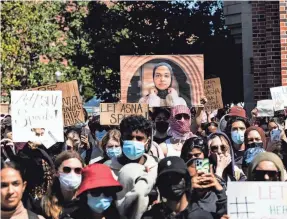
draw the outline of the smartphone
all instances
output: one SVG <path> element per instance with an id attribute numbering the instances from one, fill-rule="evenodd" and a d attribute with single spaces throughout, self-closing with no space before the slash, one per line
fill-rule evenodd
<path id="1" fill-rule="evenodd" d="M 206 173 L 210 173 L 210 166 L 209 159 L 197 159 L 195 162 L 195 166 L 197 171 L 200 171 Z"/>
<path id="2" fill-rule="evenodd" d="M 280 138 L 281 130 L 277 129 L 278 130 L 272 130 L 270 134 L 271 140 L 272 141 L 280 141 Z"/>

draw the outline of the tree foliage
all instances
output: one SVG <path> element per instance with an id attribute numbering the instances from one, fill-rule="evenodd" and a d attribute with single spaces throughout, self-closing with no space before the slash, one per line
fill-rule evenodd
<path id="1" fill-rule="evenodd" d="M 117 96 L 120 92 L 120 55 L 178 54 L 204 54 L 205 60 L 205 75 L 215 75 L 224 78 L 223 95 L 226 101 L 234 97 L 239 100 L 242 96 L 239 92 L 238 96 L 229 97 L 230 92 L 228 89 L 236 89 L 236 85 L 230 88 L 228 82 L 231 78 L 240 81 L 239 63 L 234 62 L 238 56 L 234 51 L 234 43 L 224 23 L 221 3 L 214 1 L 198 1 L 194 2 L 180 1 L 119 1 L 111 3 L 95 1 L 87 2 L 44 2 L 38 3 L 8 2 L 2 3 L 2 36 L 1 40 L 2 46 L 1 69 L 3 73 L 2 83 L 4 89 L 18 89 L 50 83 L 55 81 L 55 71 L 62 71 L 65 82 L 76 78 L 83 87 L 82 93 L 87 99 L 94 94 L 108 102 L 117 101 Z M 49 60 L 49 64 L 39 63 L 39 55 L 46 55 Z M 68 65 L 63 65 L 63 58 L 67 59 Z M 59 37 L 66 40 L 59 41 Z"/>

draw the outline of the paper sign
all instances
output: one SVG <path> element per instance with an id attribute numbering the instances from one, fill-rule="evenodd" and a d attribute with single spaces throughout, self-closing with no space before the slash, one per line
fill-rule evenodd
<path id="1" fill-rule="evenodd" d="M 126 117 L 130 115 L 141 115 L 145 117 L 147 119 L 149 119 L 149 109 L 147 104 L 129 103 L 124 104 L 120 103 L 101 103 L 100 106 L 100 124 L 103 125 L 119 125 L 122 120 Z"/>
<path id="2" fill-rule="evenodd" d="M 274 115 L 274 107 L 273 100 L 259 100 L 261 101 L 257 101 L 257 107 L 256 107 L 258 111 L 257 113 L 257 117 L 273 117 Z"/>
<path id="3" fill-rule="evenodd" d="M 62 92 L 63 102 L 62 100 L 63 106 L 63 111 L 64 125 L 65 127 L 70 126 L 72 126 L 78 123 L 81 123 L 86 122 L 85 121 L 82 104 L 78 88 L 78 85 L 76 80 L 68 82 L 62 83 L 61 83 L 33 88 L 33 89 L 30 90 L 40 90 L 44 91 L 49 90 L 61 90 Z"/>
<path id="4" fill-rule="evenodd" d="M 64 142 L 63 129 L 62 106 L 62 91 L 11 91 L 11 111 L 13 139 L 14 143 L 15 142 L 39 141 L 47 147 L 51 146 L 57 142 Z"/>
<path id="5" fill-rule="evenodd" d="M 227 192 L 228 202 L 228 214 L 230 217 L 230 219 L 287 219 L 287 182 L 228 182 L 228 188 Z"/>
<path id="6" fill-rule="evenodd" d="M 276 87 L 270 88 L 270 90 L 273 102 L 274 102 L 274 107 L 275 111 L 284 110 L 284 107 L 287 107 L 287 86 L 279 86 L 281 87 Z"/>
<path id="7" fill-rule="evenodd" d="M 223 108 L 222 93 L 220 78 L 212 78 L 214 79 L 209 79 L 204 81 L 204 89 L 205 95 L 207 99 L 207 102 L 205 106 L 205 110 L 209 112 L 211 112 L 214 110 Z"/>

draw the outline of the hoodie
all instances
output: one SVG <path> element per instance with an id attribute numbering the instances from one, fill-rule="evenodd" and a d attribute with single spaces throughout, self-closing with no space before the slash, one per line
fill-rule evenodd
<path id="1" fill-rule="evenodd" d="M 266 153 L 262 153 L 255 157 L 255 158 L 251 164 L 249 165 L 248 172 L 248 181 L 254 181 L 253 172 L 256 168 L 260 162 L 265 161 L 270 161 L 274 163 L 277 168 L 280 172 L 281 173 L 281 177 L 280 179 L 281 181 L 285 181 L 286 180 L 285 176 L 286 172 L 284 168 L 284 166 L 282 160 L 275 154 L 271 152 L 264 152 Z"/>
<path id="2" fill-rule="evenodd" d="M 238 167 L 235 163 L 234 153 L 231 141 L 230 140 L 226 134 L 222 132 L 215 132 L 217 133 L 212 133 L 212 134 L 208 136 L 208 141 L 212 139 L 215 136 L 222 136 L 227 140 L 230 150 L 231 159 L 231 163 L 227 166 L 224 172 L 226 173 L 226 178 L 222 180 L 226 181 L 224 182 L 231 181 L 245 181 L 246 179 L 246 177 L 242 170 L 239 168 Z M 215 165 L 214 169 L 215 168 L 216 170 L 216 167 L 217 160 L 214 165 Z"/>

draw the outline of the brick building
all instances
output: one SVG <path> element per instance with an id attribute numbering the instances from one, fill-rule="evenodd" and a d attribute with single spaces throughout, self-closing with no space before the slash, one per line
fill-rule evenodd
<path id="1" fill-rule="evenodd" d="M 287 0 L 281 0 L 279 1 L 255 1 L 243 2 L 232 1 L 224 2 L 224 13 L 226 17 L 226 23 L 229 27 L 238 44 L 242 44 L 243 75 L 244 97 L 248 109 L 252 109 L 256 103 L 257 100 L 271 98 L 269 87 L 287 85 Z"/>

